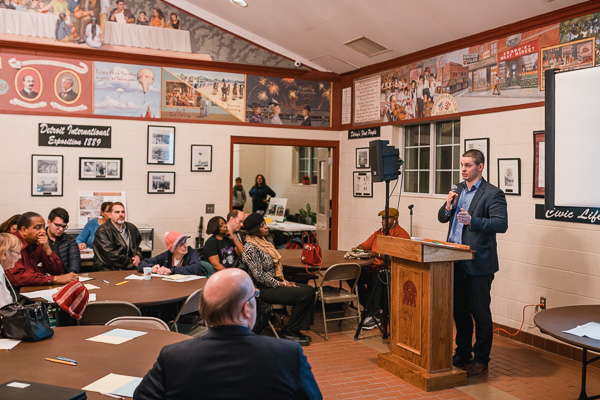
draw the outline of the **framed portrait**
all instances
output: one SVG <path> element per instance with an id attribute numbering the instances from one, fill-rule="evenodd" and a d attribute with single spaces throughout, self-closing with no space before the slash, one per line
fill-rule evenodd
<path id="1" fill-rule="evenodd" d="M 32 155 L 32 172 L 31 174 L 32 196 L 63 196 L 63 155 Z"/>
<path id="2" fill-rule="evenodd" d="M 30 102 L 37 101 L 40 97 L 43 91 L 43 81 L 41 73 L 35 68 L 27 66 L 20 69 L 15 75 L 15 79 L 14 86 L 21 99 Z"/>
<path id="3" fill-rule="evenodd" d="M 148 174 L 148 179 L 147 194 L 175 194 L 175 172 L 149 171 Z"/>
<path id="4" fill-rule="evenodd" d="M 163 126 L 152 126 L 148 126 L 147 164 L 153 164 L 174 165 L 175 139 L 175 127 Z"/>
<path id="5" fill-rule="evenodd" d="M 545 131 L 533 131 L 534 143 L 534 154 L 533 161 L 534 159 L 533 182 L 533 198 L 544 198 L 545 194 Z"/>
<path id="6" fill-rule="evenodd" d="M 507 158 L 503 159 L 498 159 L 498 187 L 507 195 L 521 195 L 521 184 L 520 180 L 521 174 L 521 162 L 520 158 Z"/>
<path id="7" fill-rule="evenodd" d="M 353 171 L 353 197 L 373 197 L 373 186 L 372 175 L 371 171 L 365 172 Z"/>
<path id="8" fill-rule="evenodd" d="M 56 97 L 61 101 L 67 104 L 73 104 L 79 99 L 81 92 L 81 81 L 78 75 L 74 72 L 70 70 L 63 70 L 56 75 L 54 83 L 54 89 Z"/>
<path id="9" fill-rule="evenodd" d="M 484 179 L 489 180 L 489 165 L 490 161 L 489 156 L 489 138 L 480 138 L 476 139 L 464 139 L 464 150 L 465 152 L 469 150 L 474 149 L 480 150 L 483 154 L 485 158 L 484 169 L 482 174 Z"/>
<path id="10" fill-rule="evenodd" d="M 364 148 L 356 148 L 356 168 L 359 169 L 370 169 L 369 148 L 370 147 L 366 147 Z"/>
<path id="11" fill-rule="evenodd" d="M 212 145 L 191 145 L 191 172 L 212 172 Z"/>
<path id="12" fill-rule="evenodd" d="M 79 180 L 122 180 L 122 170 L 123 158 L 93 158 L 79 157 Z"/>

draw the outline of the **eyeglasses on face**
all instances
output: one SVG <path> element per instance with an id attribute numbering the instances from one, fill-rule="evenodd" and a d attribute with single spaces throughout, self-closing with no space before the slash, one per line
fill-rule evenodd
<path id="1" fill-rule="evenodd" d="M 250 302 L 253 298 L 259 298 L 260 294 L 260 291 L 261 290 L 257 289 L 256 290 L 252 296 L 246 300 L 246 302 Z"/>
<path id="2" fill-rule="evenodd" d="M 19 251 L 14 250 L 10 249 L 9 250 L 10 252 L 16 255 L 21 256 L 21 252 Z"/>
<path id="3" fill-rule="evenodd" d="M 58 228 L 64 230 L 68 229 L 68 225 L 58 224 L 53 221 L 52 224 L 56 226 Z"/>

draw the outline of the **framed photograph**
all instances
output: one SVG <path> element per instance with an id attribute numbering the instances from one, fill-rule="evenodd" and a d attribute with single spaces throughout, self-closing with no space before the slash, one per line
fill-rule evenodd
<path id="1" fill-rule="evenodd" d="M 147 194 L 175 194 L 175 172 L 149 171 L 148 174 L 148 179 Z"/>
<path id="2" fill-rule="evenodd" d="M 464 152 L 473 149 L 479 150 L 484 154 L 485 158 L 484 169 L 482 174 L 484 179 L 489 180 L 489 166 L 490 162 L 489 155 L 489 138 L 480 138 L 476 139 L 464 139 Z"/>
<path id="3" fill-rule="evenodd" d="M 212 172 L 212 145 L 191 145 L 191 172 Z"/>
<path id="4" fill-rule="evenodd" d="M 79 157 L 79 180 L 122 180 L 122 168 L 123 158 L 93 158 Z"/>
<path id="5" fill-rule="evenodd" d="M 265 217 L 269 217 L 278 222 L 284 222 L 284 216 L 288 198 L 270 198 L 269 203 Z"/>
<path id="6" fill-rule="evenodd" d="M 353 197 L 373 197 L 373 189 L 372 172 L 364 172 L 354 171 L 353 174 Z"/>
<path id="7" fill-rule="evenodd" d="M 63 196 L 63 155 L 32 155 L 32 169 L 31 176 L 32 196 Z"/>
<path id="8" fill-rule="evenodd" d="M 359 169 L 370 169 L 369 147 L 364 147 L 366 148 L 356 148 L 356 168 Z"/>
<path id="9" fill-rule="evenodd" d="M 147 164 L 153 164 L 174 165 L 175 137 L 175 127 L 161 126 L 152 126 L 148 126 Z"/>
<path id="10" fill-rule="evenodd" d="M 521 195 L 521 184 L 520 180 L 521 174 L 521 162 L 520 158 L 507 158 L 505 159 L 498 159 L 498 187 L 505 192 L 506 195 Z"/>
<path id="11" fill-rule="evenodd" d="M 544 198 L 545 194 L 545 131 L 533 131 L 534 143 L 534 151 L 533 190 L 533 198 Z"/>

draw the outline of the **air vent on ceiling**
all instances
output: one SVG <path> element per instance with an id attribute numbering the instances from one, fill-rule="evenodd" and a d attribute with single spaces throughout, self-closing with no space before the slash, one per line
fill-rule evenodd
<path id="1" fill-rule="evenodd" d="M 390 51 L 392 50 L 363 36 L 353 40 L 344 43 L 344 45 L 368 57 L 373 57 Z"/>

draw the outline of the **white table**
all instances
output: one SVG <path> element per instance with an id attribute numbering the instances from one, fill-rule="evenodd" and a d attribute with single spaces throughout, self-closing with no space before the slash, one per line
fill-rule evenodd
<path id="1" fill-rule="evenodd" d="M 120 45 L 142 48 L 148 48 L 160 50 L 168 50 L 182 52 L 191 53 L 191 47 L 190 32 L 187 30 L 179 30 L 114 22 L 108 21 L 105 27 L 105 44 Z"/>
<path id="2" fill-rule="evenodd" d="M 37 37 L 44 38 L 55 38 L 56 26 L 58 16 L 54 14 L 40 13 L 28 11 L 20 11 L 4 9 L 0 9 L 0 33 L 4 33 Z"/>
<path id="3" fill-rule="evenodd" d="M 275 230 L 285 232 L 297 232 L 312 231 L 316 231 L 316 226 L 291 222 L 275 222 L 266 224 L 270 230 Z"/>

